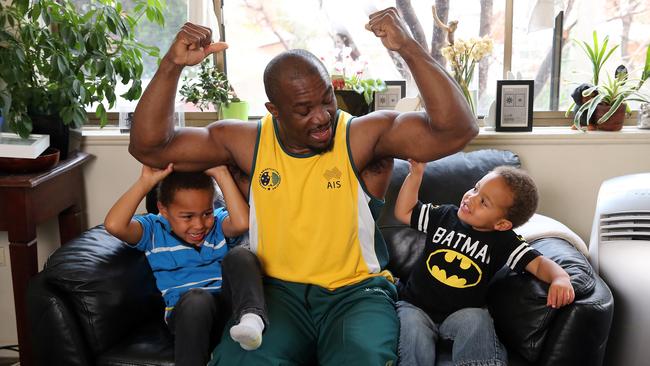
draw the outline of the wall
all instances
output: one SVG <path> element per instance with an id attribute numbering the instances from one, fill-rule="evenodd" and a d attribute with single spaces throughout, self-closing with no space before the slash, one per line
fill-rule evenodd
<path id="1" fill-rule="evenodd" d="M 508 149 L 519 154 L 524 168 L 528 170 L 539 185 L 541 198 L 538 212 L 564 222 L 588 243 L 598 189 L 605 179 L 626 174 L 650 171 L 650 131 L 626 127 L 622 133 L 595 132 L 586 133 L 570 132 L 565 128 L 536 128 L 533 134 L 483 132 L 468 146 L 467 151 L 485 148 Z M 102 222 L 107 211 L 118 197 L 132 184 L 139 174 L 140 166 L 127 152 L 128 136 L 86 136 L 83 149 L 96 157 L 84 167 L 84 173 L 86 188 L 88 225 L 93 226 Z M 10 265 L 0 267 L 0 344 L 16 344 L 15 320 Z M 56 221 L 52 220 L 38 227 L 39 268 L 43 265 L 48 254 L 57 247 L 59 241 Z M 8 258 L 8 243 L 6 233 L 0 231 L 0 244 Z"/>

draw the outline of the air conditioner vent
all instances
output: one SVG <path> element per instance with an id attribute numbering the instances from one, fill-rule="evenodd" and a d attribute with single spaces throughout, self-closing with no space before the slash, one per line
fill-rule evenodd
<path id="1" fill-rule="evenodd" d="M 639 240 L 650 241 L 650 210 L 647 211 L 644 210 L 640 211 L 624 211 L 606 214 L 601 215 L 600 222 L 600 237 L 601 241 L 621 240 Z"/>

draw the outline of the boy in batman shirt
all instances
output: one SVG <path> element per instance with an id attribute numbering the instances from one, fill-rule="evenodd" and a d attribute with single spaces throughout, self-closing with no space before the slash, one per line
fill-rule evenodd
<path id="1" fill-rule="evenodd" d="M 556 263 L 544 257 L 511 229 L 526 222 L 536 210 L 538 198 L 537 190 L 531 178 L 522 171 L 511 167 L 499 167 L 487 174 L 471 189 L 464 194 L 459 206 L 423 204 L 418 201 L 418 192 L 426 164 L 409 160 L 410 171 L 401 188 L 395 207 L 395 218 L 426 234 L 425 247 L 404 286 L 400 287 L 400 301 L 396 304 L 400 323 L 400 337 L 398 353 L 401 365 L 435 365 L 435 345 L 438 339 L 452 340 L 452 358 L 455 365 L 507 365 L 507 352 L 496 336 L 492 319 L 485 306 L 489 280 L 504 264 L 514 271 L 527 271 L 550 285 L 547 298 L 547 305 L 557 309 L 574 301 L 574 291 L 567 273 Z"/>

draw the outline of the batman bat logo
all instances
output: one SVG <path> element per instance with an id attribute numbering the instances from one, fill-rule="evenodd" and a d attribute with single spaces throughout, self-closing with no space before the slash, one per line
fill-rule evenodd
<path id="1" fill-rule="evenodd" d="M 479 266 L 470 258 L 460 253 L 447 249 L 439 249 L 430 254 L 427 260 L 427 267 L 432 276 L 441 282 L 449 286 L 457 288 L 465 288 L 475 286 L 481 280 L 482 272 Z"/>

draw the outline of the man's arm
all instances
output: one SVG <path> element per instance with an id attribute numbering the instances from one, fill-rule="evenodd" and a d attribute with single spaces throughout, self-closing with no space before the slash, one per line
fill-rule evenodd
<path id="1" fill-rule="evenodd" d="M 234 163 L 245 169 L 249 169 L 251 163 L 247 161 L 236 161 L 234 156 L 242 157 L 243 146 L 253 145 L 253 140 L 248 144 L 246 139 L 255 139 L 255 124 L 228 122 L 219 122 L 204 128 L 174 128 L 173 119 L 176 90 L 181 72 L 184 67 L 197 64 L 212 53 L 221 51 L 228 46 L 223 42 L 212 43 L 210 28 L 186 23 L 179 32 L 137 105 L 131 129 L 129 150 L 132 155 L 142 163 L 155 167 L 163 167 L 170 162 L 175 162 L 175 170 L 202 170 L 224 163 Z"/>
<path id="2" fill-rule="evenodd" d="M 525 268 L 529 272 L 540 280 L 550 284 L 547 299 L 547 305 L 557 309 L 573 302 L 575 298 L 575 293 L 570 281 L 570 278 L 566 271 L 553 261 L 542 256 L 538 256 L 529 263 Z"/>
<path id="3" fill-rule="evenodd" d="M 353 146 L 356 166 L 362 169 L 369 163 L 379 158 L 390 157 L 409 158 L 425 162 L 437 159 L 460 150 L 479 132 L 475 118 L 461 91 L 454 81 L 409 34 L 395 8 L 390 8 L 371 15 L 367 28 L 380 38 L 385 47 L 400 54 L 410 69 L 419 90 L 426 112 L 414 112 L 400 113 L 392 111 L 381 111 L 356 119 L 355 129 L 364 133 L 354 133 L 355 140 Z"/>
<path id="4" fill-rule="evenodd" d="M 395 218 L 401 222 L 408 225 L 411 221 L 412 212 L 418 201 L 418 193 L 421 183 L 425 166 L 427 164 L 409 160 L 410 165 L 408 174 L 404 181 L 397 197 L 394 212 Z"/>
<path id="5" fill-rule="evenodd" d="M 228 217 L 223 221 L 222 228 L 225 236 L 232 238 L 243 234 L 249 229 L 249 207 L 239 190 L 227 166 L 223 165 L 206 170 L 205 173 L 213 177 L 219 186 L 222 192 L 228 213 Z"/>
<path id="6" fill-rule="evenodd" d="M 173 168 L 171 163 L 163 170 L 154 169 L 147 166 L 143 166 L 141 176 L 128 191 L 124 193 L 112 207 L 105 218 L 104 224 L 107 231 L 117 238 L 130 244 L 136 244 L 140 241 L 143 232 L 142 227 L 138 221 L 132 218 L 139 204 L 149 191 L 155 187 L 158 182 L 171 173 Z"/>

